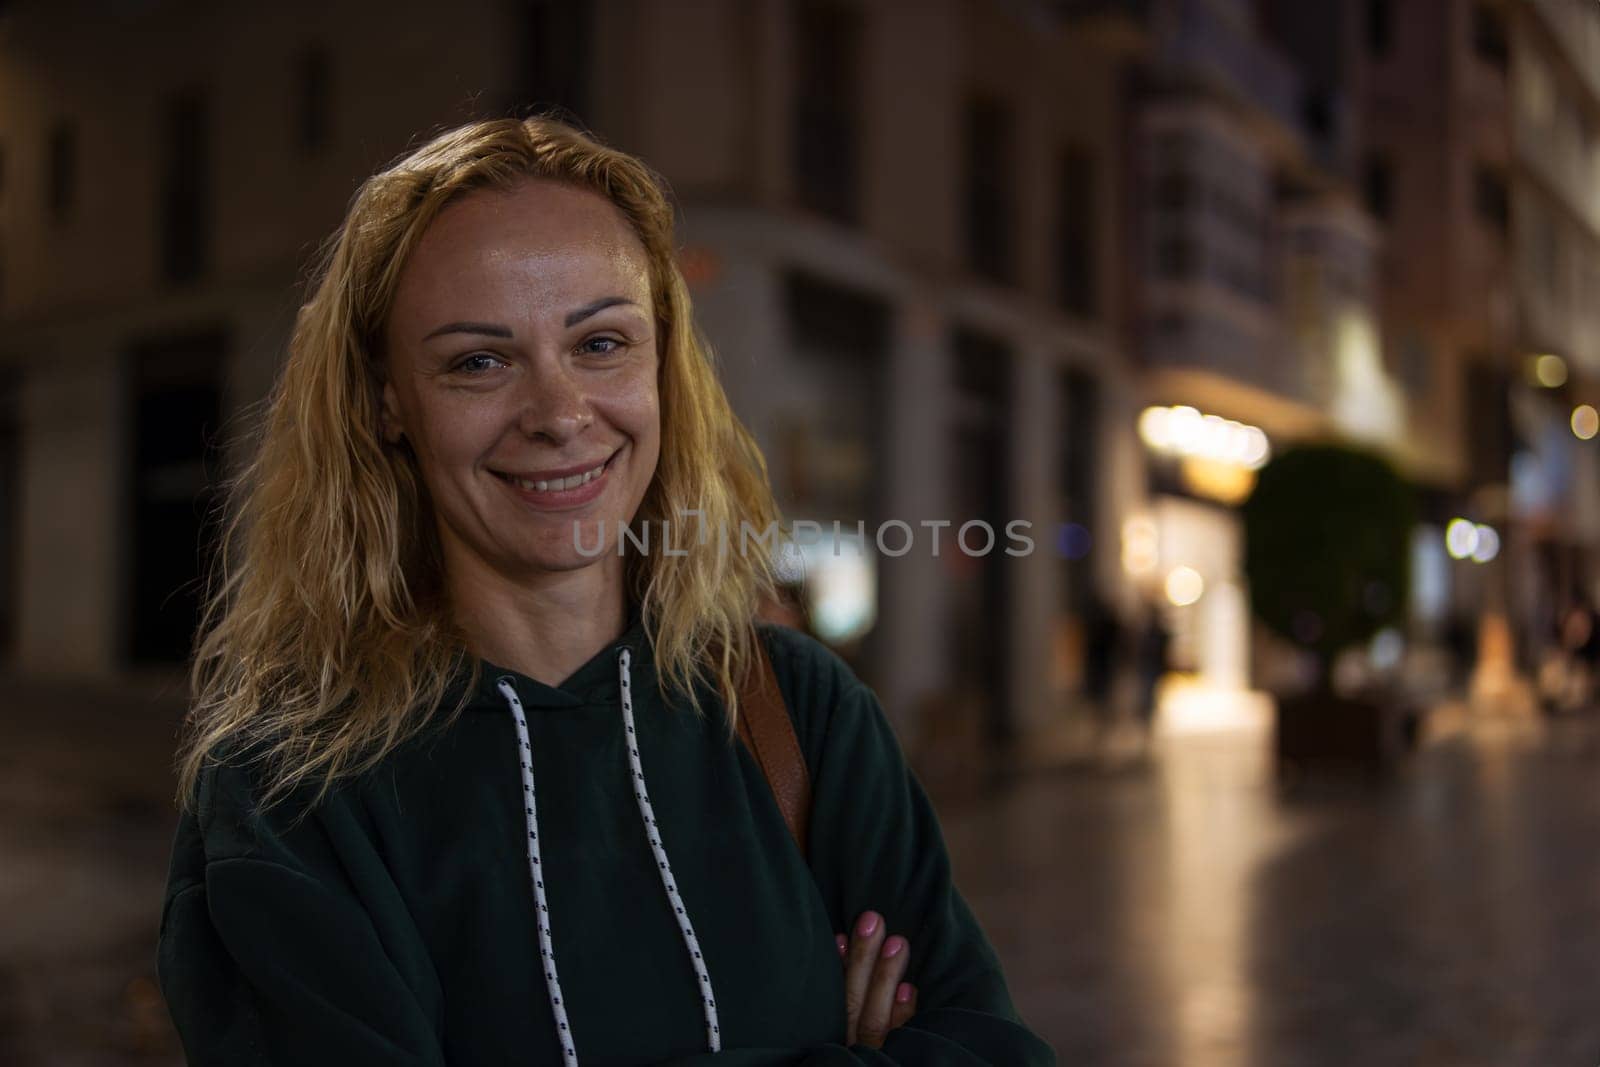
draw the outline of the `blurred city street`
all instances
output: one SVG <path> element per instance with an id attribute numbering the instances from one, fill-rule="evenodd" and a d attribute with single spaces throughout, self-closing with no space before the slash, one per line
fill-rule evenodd
<path id="1" fill-rule="evenodd" d="M 1480 715 L 1444 708 L 1433 714 L 1422 750 L 1384 778 L 1275 780 L 1264 733 L 1247 729 L 1162 737 L 1147 756 L 1081 760 L 1004 776 L 984 795 L 939 800 L 959 882 L 1001 952 L 1020 1012 L 1058 1051 L 1062 1065 L 1173 1067 L 1401 1065 L 1496 1067 L 1595 1063 L 1600 1057 L 1600 1021 L 1591 1004 L 1600 953 L 1600 791 L 1600 723 Z M 182 1060 L 154 982 L 153 951 L 172 817 L 165 770 L 175 707 L 172 701 L 14 682 L 0 740 L 0 907 L 12 918 L 0 934 L 0 1061 L 13 1066 L 180 1064 Z"/>
<path id="2" fill-rule="evenodd" d="M 460 539 L 412 439 L 389 432 L 397 323 L 425 309 L 398 280 L 460 202 L 564 180 L 651 244 L 658 229 L 613 190 L 561 172 L 543 144 L 649 165 L 671 200 L 672 234 L 650 258 L 651 301 L 622 299 L 609 284 L 572 297 L 559 334 L 507 324 L 467 274 L 440 289 L 454 375 L 492 356 L 517 372 L 438 425 L 485 436 L 469 484 L 538 486 L 620 454 L 601 386 L 573 390 L 587 421 L 532 375 L 545 353 L 646 347 L 591 314 L 654 303 L 659 373 L 637 433 L 663 445 L 620 517 L 700 500 L 782 519 L 761 614 L 811 632 L 873 689 L 940 811 L 961 888 L 998 947 L 1020 1012 L 1071 1067 L 1596 1067 L 1600 1060 L 1600 48 L 1597 0 L 467 0 L 224 5 L 167 3 L 0 5 L 0 1067 L 181 1064 L 183 1056 L 155 975 L 157 932 L 174 824 L 172 761 L 197 638 L 213 663 L 267 672 L 232 711 L 254 724 L 281 692 L 323 692 L 301 721 L 330 725 L 406 637 L 460 628 L 444 544 Z M 425 176 L 442 131 L 460 148 L 492 129 L 523 152 Z M 665 535 L 632 589 L 736 589 L 721 578 L 667 582 Z M 496 538 L 532 546 L 549 517 L 513 512 Z M 757 448 L 766 495 L 726 475 Z"/>

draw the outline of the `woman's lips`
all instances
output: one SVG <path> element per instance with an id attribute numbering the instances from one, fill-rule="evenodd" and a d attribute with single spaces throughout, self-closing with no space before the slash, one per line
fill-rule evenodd
<path id="1" fill-rule="evenodd" d="M 532 487 L 532 483 L 499 471 L 492 472 L 507 488 L 528 505 L 540 510 L 567 510 L 583 506 L 599 496 L 603 490 L 609 475 L 610 468 L 618 453 L 613 453 L 590 479 L 571 488 L 540 490 Z"/>

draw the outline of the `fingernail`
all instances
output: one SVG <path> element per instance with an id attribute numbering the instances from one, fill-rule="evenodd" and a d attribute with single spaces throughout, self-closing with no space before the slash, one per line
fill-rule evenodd
<path id="1" fill-rule="evenodd" d="M 900 983 L 897 989 L 895 998 L 897 1002 L 902 1004 L 909 1003 L 912 993 L 912 987 L 907 983 Z"/>
<path id="2" fill-rule="evenodd" d="M 836 935 L 836 944 L 840 955 L 842 956 L 846 954 L 848 947 L 848 940 L 845 935 L 841 934 Z"/>
<path id="3" fill-rule="evenodd" d="M 857 930 L 858 935 L 864 937 L 871 937 L 876 930 L 878 925 L 878 917 L 875 913 L 867 912 L 859 919 Z"/>
<path id="4" fill-rule="evenodd" d="M 884 958 L 891 958 L 897 955 L 902 949 L 906 943 L 903 938 L 896 936 L 888 939 L 883 948 L 882 954 Z"/>

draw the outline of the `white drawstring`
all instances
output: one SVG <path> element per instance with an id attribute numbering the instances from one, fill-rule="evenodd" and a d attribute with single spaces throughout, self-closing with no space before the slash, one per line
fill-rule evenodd
<path id="1" fill-rule="evenodd" d="M 720 1031 L 711 981 L 697 938 L 672 873 L 669 860 L 649 800 L 637 743 L 631 704 L 631 653 L 624 647 L 619 656 L 621 699 L 634 792 L 669 903 L 673 910 L 700 987 L 710 1052 L 721 1052 Z M 534 884 L 539 940 L 548 992 L 561 1043 L 564 1067 L 577 1067 L 578 1059 L 558 981 L 539 851 L 531 750 L 523 708 L 510 677 L 501 677 L 497 683 L 512 712 L 519 742 L 531 876 Z"/>
<path id="2" fill-rule="evenodd" d="M 700 987 L 710 1052 L 721 1051 L 719 1024 L 710 977 L 686 908 L 676 885 L 648 796 L 637 743 L 631 704 L 630 652 L 624 647 L 620 656 L 621 697 L 635 794 L 666 893 L 673 908 Z"/>
<path id="3" fill-rule="evenodd" d="M 543 879 L 539 845 L 531 751 L 523 707 L 510 678 L 502 677 L 498 682 L 498 687 L 508 703 L 514 719 L 520 751 L 519 757 L 525 802 L 525 821 L 528 834 L 528 854 L 537 910 L 538 936 L 548 994 L 562 1046 L 564 1067 L 577 1067 L 578 1060 L 558 979 L 549 922 L 549 915 Z"/>

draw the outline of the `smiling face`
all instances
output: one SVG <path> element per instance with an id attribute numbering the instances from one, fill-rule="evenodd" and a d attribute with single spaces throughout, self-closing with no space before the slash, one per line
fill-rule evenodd
<path id="1" fill-rule="evenodd" d="M 428 228 L 402 271 L 387 326 L 383 424 L 386 440 L 408 440 L 435 513 L 447 572 L 488 571 L 517 582 L 598 565 L 620 578 L 617 531 L 633 517 L 651 484 L 659 454 L 658 341 L 646 251 L 616 207 L 598 195 L 561 184 L 530 179 L 509 190 L 476 190 L 444 209 Z"/>

